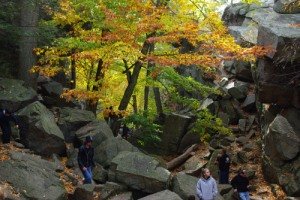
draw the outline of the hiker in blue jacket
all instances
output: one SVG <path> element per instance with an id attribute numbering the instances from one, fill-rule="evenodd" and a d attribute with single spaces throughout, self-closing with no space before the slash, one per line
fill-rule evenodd
<path id="1" fill-rule="evenodd" d="M 92 182 L 93 177 L 92 173 L 92 169 L 95 165 L 93 158 L 94 156 L 94 149 L 92 146 L 92 138 L 91 136 L 87 136 L 85 140 L 84 145 L 79 148 L 78 157 L 78 163 L 81 171 L 82 171 L 84 178 L 84 184 L 91 184 Z"/>
<path id="2" fill-rule="evenodd" d="M 196 190 L 198 198 L 201 200 L 214 200 L 217 196 L 218 193 L 217 184 L 214 178 L 212 177 L 211 176 L 209 169 L 205 168 L 202 171 L 202 176 L 199 180 L 197 184 Z"/>
<path id="3" fill-rule="evenodd" d="M 3 144 L 10 143 L 11 134 L 11 130 L 10 121 L 14 122 L 16 125 L 18 129 L 19 127 L 19 123 L 16 116 L 14 114 L 10 112 L 6 109 L 0 109 L 0 125 L 2 132 L 2 140 Z"/>

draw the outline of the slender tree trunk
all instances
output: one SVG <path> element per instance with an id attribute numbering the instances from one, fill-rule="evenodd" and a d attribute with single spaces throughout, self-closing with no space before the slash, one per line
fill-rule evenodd
<path id="1" fill-rule="evenodd" d="M 146 75 L 146 85 L 144 89 L 144 110 L 145 112 L 148 111 L 149 97 L 150 88 L 149 87 L 147 84 L 147 78 L 149 77 L 151 69 L 154 67 L 154 64 L 150 62 L 148 62 L 147 70 Z M 154 50 L 154 44 L 151 44 L 149 48 L 149 53 L 153 52 Z"/>
<path id="2" fill-rule="evenodd" d="M 101 58 L 98 62 L 98 63 L 95 79 L 95 83 L 93 84 L 92 91 L 98 91 L 100 87 L 101 89 L 102 83 L 99 83 L 100 80 L 104 78 L 103 64 L 103 60 Z M 95 100 L 97 101 L 87 101 L 87 109 L 91 111 L 92 111 L 95 115 L 97 111 L 98 101 L 100 100 Z"/>
<path id="3" fill-rule="evenodd" d="M 130 101 L 130 99 L 134 91 L 135 87 L 137 83 L 138 78 L 142 65 L 143 64 L 139 61 L 138 60 L 135 64 L 132 74 L 130 78 L 130 80 L 122 98 L 122 99 L 118 108 L 120 110 L 126 110 L 128 105 Z"/>
<path id="4" fill-rule="evenodd" d="M 131 73 L 130 78 L 127 74 L 128 82 L 128 85 L 124 93 L 119 106 L 118 109 L 121 110 L 126 110 L 129 103 L 132 95 L 134 91 L 142 66 L 143 65 L 141 61 L 137 61 L 134 66 L 132 74 Z M 148 53 L 150 45 L 150 44 L 151 43 L 145 42 L 141 51 L 142 53 L 142 54 L 146 55 Z M 130 72 L 125 72 L 128 74 Z"/>
<path id="5" fill-rule="evenodd" d="M 35 88 L 36 86 L 36 75 L 30 74 L 29 70 L 34 66 L 36 62 L 36 58 L 33 51 L 37 46 L 37 38 L 39 11 L 39 6 L 37 0 L 33 0 L 29 2 L 24 0 L 20 0 L 21 15 L 21 19 L 20 24 L 21 34 L 19 46 L 20 50 L 19 57 L 19 77 L 27 83 Z"/>
<path id="6" fill-rule="evenodd" d="M 137 114 L 138 112 L 137 102 L 137 98 L 136 95 L 132 95 L 133 101 L 133 105 L 134 113 Z"/>
<path id="7" fill-rule="evenodd" d="M 72 53 L 71 60 L 71 89 L 75 89 L 76 87 L 76 62 L 74 57 Z"/>
<path id="8" fill-rule="evenodd" d="M 101 58 L 98 62 L 98 65 L 95 78 L 95 83 L 97 83 L 93 85 L 93 91 L 98 91 L 100 87 L 101 88 L 102 87 L 102 83 L 99 83 L 100 80 L 104 78 L 103 64 L 103 60 Z"/>
<path id="9" fill-rule="evenodd" d="M 87 88 L 86 86 L 87 91 L 90 91 L 91 89 L 91 81 L 93 73 L 94 65 L 94 63 L 92 63 L 88 72 L 87 73 Z"/>
<path id="10" fill-rule="evenodd" d="M 144 111 L 148 111 L 148 106 L 149 94 L 150 90 L 149 86 L 146 85 L 144 89 Z M 147 73 L 148 75 L 148 71 L 147 69 Z"/>
<path id="11" fill-rule="evenodd" d="M 163 109 L 161 99 L 160 91 L 158 87 L 153 87 L 153 91 L 154 93 L 156 106 L 157 112 L 157 113 L 160 117 L 163 113 Z"/>

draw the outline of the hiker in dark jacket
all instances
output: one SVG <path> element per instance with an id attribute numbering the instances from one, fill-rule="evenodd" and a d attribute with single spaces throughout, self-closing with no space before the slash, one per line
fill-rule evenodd
<path id="1" fill-rule="evenodd" d="M 87 136 L 85 140 L 84 145 L 79 148 L 78 157 L 78 163 L 81 171 L 82 171 L 84 178 L 84 184 L 91 184 L 92 182 L 92 167 L 94 167 L 95 166 L 93 158 L 94 154 L 94 149 L 92 146 L 92 138 L 91 136 Z"/>
<path id="2" fill-rule="evenodd" d="M 202 176 L 199 180 L 197 184 L 196 191 L 197 195 L 200 200 L 213 200 L 216 198 L 218 191 L 217 185 L 215 179 L 212 177 L 211 176 L 209 169 L 206 168 L 202 170 Z"/>
<path id="3" fill-rule="evenodd" d="M 2 132 L 2 140 L 3 144 L 8 143 L 10 143 L 11 131 L 10 121 L 14 122 L 16 125 L 18 129 L 19 127 L 19 123 L 16 116 L 12 113 L 10 112 L 6 109 L 0 109 L 0 125 Z"/>
<path id="4" fill-rule="evenodd" d="M 123 138 L 127 140 L 129 136 L 130 132 L 130 129 L 125 125 L 127 124 L 124 124 L 122 130 L 122 138 Z"/>
<path id="5" fill-rule="evenodd" d="M 239 198 L 241 200 L 250 200 L 249 189 L 248 190 L 249 184 L 249 180 L 246 174 L 246 171 L 241 169 L 238 171 L 238 175 L 234 177 L 231 181 L 231 185 L 233 186 L 235 192 L 238 192 Z"/>
<path id="6" fill-rule="evenodd" d="M 218 156 L 217 162 L 219 169 L 219 184 L 229 184 L 229 175 L 230 163 L 230 159 L 225 149 L 222 150 L 222 154 L 219 158 Z"/>

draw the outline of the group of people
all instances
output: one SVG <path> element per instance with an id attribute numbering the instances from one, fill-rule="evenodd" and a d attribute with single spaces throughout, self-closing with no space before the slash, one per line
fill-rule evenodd
<path id="1" fill-rule="evenodd" d="M 84 177 L 84 184 L 88 184 L 92 183 L 93 178 L 92 173 L 92 169 L 95 165 L 93 157 L 94 157 L 94 149 L 92 146 L 93 139 L 90 135 L 85 138 L 84 144 L 79 148 L 78 157 L 78 163 Z M 217 196 L 218 192 L 217 184 L 215 180 L 211 175 L 210 170 L 206 168 L 202 170 L 202 176 L 199 180 L 197 184 L 196 189 L 197 195 L 200 200 L 213 200 Z M 234 189 L 235 192 L 237 192 L 240 200 L 250 200 L 249 191 L 249 181 L 247 177 L 245 169 L 240 169 L 237 175 L 232 179 L 230 183 Z M 10 122 L 14 122 L 18 128 L 19 126 L 19 121 L 17 117 L 6 109 L 0 109 L 0 125 L 2 132 L 2 143 L 5 144 L 10 142 L 11 134 L 11 129 Z M 229 184 L 230 157 L 224 148 L 221 155 L 217 159 L 216 163 L 219 169 L 219 184 Z M 130 129 L 124 124 L 119 131 L 119 135 L 127 139 L 130 132 Z M 109 115 L 105 115 L 105 120 L 109 123 L 110 120 L 114 120 L 113 114 Z M 113 111 L 112 107 L 109 107 L 110 113 Z"/>
<path id="2" fill-rule="evenodd" d="M 125 114 L 124 111 L 117 111 L 119 112 L 114 111 L 113 106 L 109 106 L 111 107 L 106 107 L 103 111 L 103 116 L 105 120 L 112 130 L 115 136 L 125 138 L 123 139 L 128 139 L 129 136 L 131 132 L 130 131 L 126 124 L 121 124 L 121 119 L 123 119 Z"/>
<path id="3" fill-rule="evenodd" d="M 116 113 L 113 108 L 113 106 L 109 106 L 111 107 L 106 107 L 103 111 L 103 116 L 105 120 L 107 123 L 108 124 L 111 126 L 112 124 L 118 117 Z"/>
<path id="4" fill-rule="evenodd" d="M 206 168 L 202 170 L 202 176 L 199 180 L 197 184 L 196 189 L 197 195 L 200 200 L 214 200 L 218 194 L 218 190 L 216 180 L 212 177 L 210 171 Z M 239 169 L 237 174 L 230 182 L 236 193 L 237 193 L 240 200 L 250 200 L 249 189 L 249 180 L 246 173 L 246 170 L 242 169 Z M 229 184 L 230 158 L 225 149 L 223 149 L 222 154 L 218 157 L 216 163 L 214 164 L 217 164 L 219 169 L 219 184 Z"/>

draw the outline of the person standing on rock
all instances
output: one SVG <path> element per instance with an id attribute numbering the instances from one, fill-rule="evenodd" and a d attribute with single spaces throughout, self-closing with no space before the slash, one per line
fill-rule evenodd
<path id="1" fill-rule="evenodd" d="M 199 180 L 196 187 L 196 191 L 197 195 L 200 200 L 213 200 L 217 197 L 218 191 L 217 184 L 214 178 L 212 177 L 211 176 L 209 169 L 205 168 L 202 171 L 202 176 Z"/>
<path id="2" fill-rule="evenodd" d="M 126 139 L 127 140 L 129 136 L 130 132 L 130 130 L 126 125 L 125 123 L 122 128 L 122 138 Z"/>
<path id="3" fill-rule="evenodd" d="M 219 169 L 219 184 L 229 184 L 229 175 L 230 163 L 230 159 L 225 149 L 222 150 L 222 154 L 219 158 L 218 156 L 217 162 Z"/>
<path id="4" fill-rule="evenodd" d="M 92 169 L 95 165 L 93 158 L 94 156 L 94 149 L 92 146 L 92 138 L 91 136 L 87 136 L 85 140 L 84 145 L 79 148 L 78 157 L 78 163 L 81 171 L 82 171 L 84 178 L 84 184 L 91 184 L 92 182 L 93 175 L 92 174 Z"/>
<path id="5" fill-rule="evenodd" d="M 3 144 L 10 143 L 11 134 L 11 130 L 10 121 L 13 121 L 16 125 L 18 129 L 19 127 L 19 123 L 16 116 L 12 113 L 10 112 L 6 109 L 0 109 L 0 125 L 2 132 L 2 140 Z"/>
<path id="6" fill-rule="evenodd" d="M 249 189 L 249 180 L 246 174 L 246 171 L 242 169 L 241 168 L 238 172 L 238 175 L 237 175 L 232 179 L 231 184 L 233 187 L 234 188 L 234 192 L 238 192 L 239 199 L 242 200 L 250 200 Z"/>

